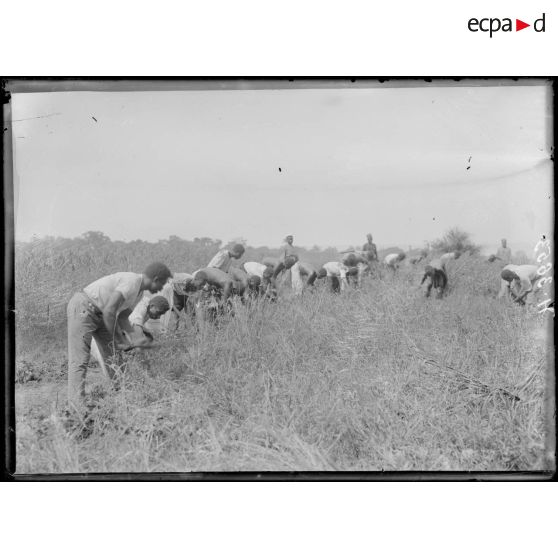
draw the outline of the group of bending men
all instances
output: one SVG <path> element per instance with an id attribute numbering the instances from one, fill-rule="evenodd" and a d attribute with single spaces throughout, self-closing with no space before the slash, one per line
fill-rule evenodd
<path id="1" fill-rule="evenodd" d="M 221 308 L 236 294 L 243 299 L 260 296 L 275 299 L 280 276 L 290 280 L 294 292 L 298 294 L 306 287 L 312 287 L 318 279 L 326 278 L 330 288 L 335 291 L 345 289 L 350 281 L 359 286 L 364 275 L 373 273 L 379 264 L 376 246 L 370 233 L 362 250 L 344 252 L 341 261 L 328 262 L 319 268 L 298 259 L 291 235 L 286 237 L 282 257 L 264 257 L 261 262 L 248 261 L 237 267 L 232 265 L 233 260 L 239 260 L 245 251 L 241 243 L 221 250 L 213 257 L 207 266 L 192 273 L 173 273 L 164 263 L 154 263 L 148 266 L 143 273 L 119 272 L 98 279 L 73 296 L 67 307 L 69 364 L 68 369 L 68 401 L 74 409 L 82 408 L 85 400 L 85 381 L 90 354 L 94 354 L 109 377 L 114 378 L 114 368 L 106 364 L 120 351 L 126 351 L 138 347 L 152 346 L 153 336 L 145 326 L 148 320 L 163 318 L 163 327 L 167 327 L 172 312 L 179 316 L 182 309 L 195 310 L 195 305 L 206 304 L 212 300 Z M 527 294 L 533 289 L 537 266 L 514 266 L 508 263 L 502 270 L 502 286 L 500 297 L 510 290 L 516 302 L 523 303 Z M 442 296 L 447 284 L 446 264 L 449 260 L 458 258 L 460 254 L 451 252 L 431 261 L 426 266 L 421 285 L 426 282 L 426 297 L 434 289 L 438 297 Z M 383 261 L 384 266 L 395 271 L 406 254 L 395 253 L 386 255 Z M 503 240 L 503 247 L 495 258 L 502 260 L 511 257 Z M 418 263 L 426 257 L 425 251 L 410 263 Z"/>

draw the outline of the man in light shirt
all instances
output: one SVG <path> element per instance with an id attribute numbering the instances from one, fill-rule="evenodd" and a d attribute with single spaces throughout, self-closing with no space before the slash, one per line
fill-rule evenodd
<path id="1" fill-rule="evenodd" d="M 384 260 L 384 264 L 390 269 L 395 271 L 399 268 L 399 264 L 404 260 L 406 256 L 404 253 L 400 252 L 401 253 L 392 253 L 385 256 Z"/>
<path id="2" fill-rule="evenodd" d="M 320 268 L 317 274 L 317 278 L 320 279 L 326 277 L 331 290 L 335 292 L 340 290 L 343 291 L 347 286 L 347 275 L 349 268 L 341 262 L 328 262 Z"/>
<path id="3" fill-rule="evenodd" d="M 527 296 L 538 289 L 537 281 L 540 279 L 537 266 L 533 265 L 519 265 L 509 264 L 501 270 L 501 287 L 498 296 L 500 299 L 509 293 L 514 301 L 521 305 L 525 304 Z"/>
<path id="4" fill-rule="evenodd" d="M 259 277 L 263 282 L 265 273 L 268 267 L 262 263 L 256 262 L 250 261 L 252 262 L 246 262 L 241 265 L 241 268 L 247 273 L 249 277 L 254 276 Z"/>
<path id="5" fill-rule="evenodd" d="M 222 249 L 212 258 L 207 267 L 210 268 L 216 268 L 226 273 L 228 272 L 232 263 L 232 259 L 240 259 L 243 255 L 245 251 L 244 247 L 240 244 L 236 244 L 230 249 Z"/>
<path id="6" fill-rule="evenodd" d="M 68 332 L 68 400 L 70 407 L 81 411 L 85 398 L 85 386 L 87 367 L 90 356 L 92 338 L 94 338 L 104 360 L 115 355 L 117 349 L 128 349 L 133 347 L 123 336 L 122 331 L 132 333 L 133 328 L 128 319 L 133 309 L 143 296 L 145 290 L 154 293 L 161 290 L 172 274 L 167 266 L 161 263 L 153 263 L 148 266 L 143 273 L 121 272 L 106 276 L 90 284 L 71 298 L 67 308 Z M 112 368 L 108 373 L 113 377 Z"/>
<path id="7" fill-rule="evenodd" d="M 153 346 L 153 329 L 147 326 L 148 320 L 157 320 L 162 316 L 169 311 L 170 307 L 166 297 L 161 295 L 155 296 L 148 296 L 146 293 L 129 316 L 130 323 L 133 327 L 133 332 L 122 332 L 126 339 L 130 344 L 130 348 L 147 348 Z M 90 353 L 92 358 L 97 361 L 105 375 L 110 378 L 109 368 L 107 366 L 94 336 L 91 341 L 91 349 Z"/>
<path id="8" fill-rule="evenodd" d="M 424 275 L 420 283 L 421 287 L 426 280 L 427 282 L 425 297 L 429 297 L 433 288 L 435 289 L 437 298 L 442 298 L 444 292 L 447 286 L 447 276 L 442 263 L 439 259 L 435 259 L 425 266 Z"/>
<path id="9" fill-rule="evenodd" d="M 135 307 L 129 317 L 129 320 L 138 335 L 146 330 L 151 331 L 147 324 L 148 320 L 157 320 L 169 311 L 171 307 L 168 300 L 168 296 L 165 290 L 168 286 L 173 287 L 167 282 L 160 295 L 152 296 L 145 295 Z"/>
<path id="10" fill-rule="evenodd" d="M 258 262 L 245 262 L 241 267 L 247 274 L 253 285 L 258 279 L 259 283 L 258 294 L 264 294 L 270 285 L 273 274 L 273 269 L 270 267 Z"/>

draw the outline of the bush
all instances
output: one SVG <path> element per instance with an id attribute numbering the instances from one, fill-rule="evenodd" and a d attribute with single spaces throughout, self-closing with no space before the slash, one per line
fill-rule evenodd
<path id="1" fill-rule="evenodd" d="M 442 238 L 432 242 L 432 248 L 437 251 L 444 252 L 453 252 L 457 251 L 463 253 L 467 252 L 471 255 L 476 255 L 480 253 L 480 247 L 471 241 L 469 233 L 463 231 L 457 227 L 454 227 L 446 232 Z"/>

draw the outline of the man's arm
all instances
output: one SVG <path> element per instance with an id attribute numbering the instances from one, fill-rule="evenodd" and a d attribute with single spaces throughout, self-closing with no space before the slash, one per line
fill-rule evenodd
<path id="1" fill-rule="evenodd" d="M 284 262 L 279 262 L 279 263 L 274 270 L 272 278 L 275 280 L 279 274 L 285 267 Z"/>
<path id="2" fill-rule="evenodd" d="M 223 292 L 223 296 L 224 300 L 226 300 L 230 297 L 233 285 L 233 281 L 225 281 L 223 285 L 222 284 Z"/>
<path id="3" fill-rule="evenodd" d="M 526 279 L 522 279 L 519 283 L 520 288 L 518 293 L 515 297 L 516 302 L 523 303 L 528 294 L 532 291 L 532 285 L 531 281 Z"/>
<path id="4" fill-rule="evenodd" d="M 117 312 L 118 308 L 124 301 L 124 297 L 121 293 L 116 291 L 111 296 L 103 312 L 103 322 L 108 331 L 113 337 L 114 340 L 118 343 L 125 343 L 125 341 L 118 330 L 117 325 Z M 130 311 L 125 317 L 128 318 Z"/>
<path id="5" fill-rule="evenodd" d="M 130 332 L 134 331 L 134 328 L 130 320 L 130 317 L 132 313 L 131 309 L 126 309 L 119 313 L 117 317 L 117 324 L 123 331 Z M 146 315 L 147 307 L 146 305 L 144 318 Z M 147 320 L 143 320 L 142 324 L 146 321 Z"/>

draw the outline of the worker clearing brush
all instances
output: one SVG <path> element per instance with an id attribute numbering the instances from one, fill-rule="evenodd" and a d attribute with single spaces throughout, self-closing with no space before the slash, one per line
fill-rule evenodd
<path id="1" fill-rule="evenodd" d="M 161 263 L 153 263 L 148 266 L 143 273 L 121 272 L 106 276 L 95 281 L 73 296 L 67 306 L 68 334 L 68 402 L 70 409 L 80 413 L 85 410 L 85 392 L 87 368 L 91 350 L 93 338 L 104 362 L 116 356 L 118 350 L 129 350 L 138 346 L 148 346 L 149 342 L 141 340 L 137 346 L 132 340 L 137 334 L 128 318 L 147 290 L 153 294 L 159 292 L 171 276 L 169 268 Z M 110 366 L 105 369 L 110 379 L 115 380 L 115 371 Z"/>

